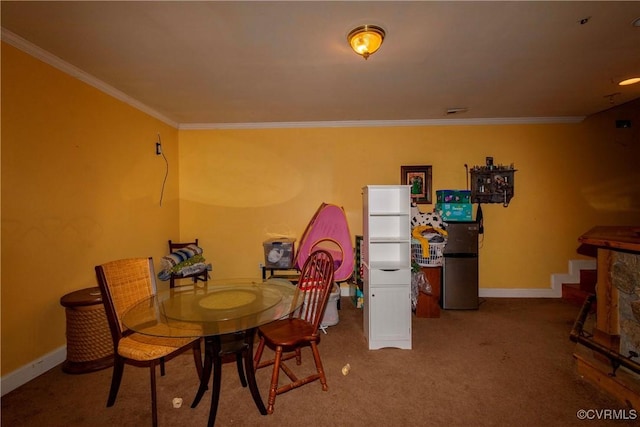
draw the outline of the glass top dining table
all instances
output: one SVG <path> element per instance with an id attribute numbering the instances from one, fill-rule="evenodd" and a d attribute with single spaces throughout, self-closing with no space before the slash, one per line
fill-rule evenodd
<path id="1" fill-rule="evenodd" d="M 267 413 L 259 393 L 255 379 L 253 365 L 253 344 L 256 328 L 286 316 L 298 309 L 302 305 L 303 297 L 296 286 L 285 280 L 271 280 L 263 281 L 238 280 L 220 281 L 202 286 L 177 287 L 159 292 L 133 306 L 123 317 L 125 327 L 142 334 L 161 337 L 185 337 L 204 338 L 205 346 L 205 354 L 204 367 L 200 385 L 192 406 L 196 407 L 207 388 L 213 368 L 213 384 L 212 397 L 208 426 L 214 426 L 220 391 L 220 382 L 223 351 L 221 337 L 241 337 L 246 378 L 253 398 L 261 414 Z"/>

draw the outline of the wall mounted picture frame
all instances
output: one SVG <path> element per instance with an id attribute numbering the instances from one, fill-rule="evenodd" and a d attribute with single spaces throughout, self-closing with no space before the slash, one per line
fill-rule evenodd
<path id="1" fill-rule="evenodd" d="M 432 165 L 425 165 L 423 166 L 401 166 L 401 185 L 411 185 L 411 196 L 412 202 L 419 204 L 432 204 Z"/>

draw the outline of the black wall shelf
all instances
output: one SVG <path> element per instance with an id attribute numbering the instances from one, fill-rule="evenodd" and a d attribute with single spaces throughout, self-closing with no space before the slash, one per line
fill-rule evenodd
<path id="1" fill-rule="evenodd" d="M 514 177 L 516 170 L 512 167 L 496 166 L 475 166 L 470 170 L 471 178 L 471 202 L 484 204 L 491 203 L 502 203 L 506 208 L 514 195 Z"/>

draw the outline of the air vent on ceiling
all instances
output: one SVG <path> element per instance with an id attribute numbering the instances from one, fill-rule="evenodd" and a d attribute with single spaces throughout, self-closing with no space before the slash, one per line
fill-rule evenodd
<path id="1" fill-rule="evenodd" d="M 468 111 L 468 109 L 466 108 L 449 108 L 446 110 L 446 114 L 449 115 L 459 113 L 463 113 Z"/>

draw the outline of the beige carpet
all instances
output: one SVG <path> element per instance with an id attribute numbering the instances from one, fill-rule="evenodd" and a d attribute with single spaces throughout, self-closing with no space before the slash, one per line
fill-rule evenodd
<path id="1" fill-rule="evenodd" d="M 362 310 L 355 309 L 348 298 L 343 298 L 339 324 L 329 328 L 320 345 L 330 390 L 323 392 L 318 381 L 277 397 L 274 415 L 260 416 L 248 390 L 241 388 L 233 362 L 224 366 L 217 426 L 414 426 L 638 426 L 640 421 L 580 421 L 575 414 L 581 409 L 627 409 L 625 405 L 578 377 L 572 356 L 575 346 L 568 337 L 579 308 L 557 299 L 486 299 L 477 311 L 442 311 L 440 318 L 413 318 L 413 350 L 388 349 L 368 351 L 363 333 Z M 148 370 L 127 366 L 115 407 L 105 408 L 111 373 L 110 369 L 82 375 L 66 375 L 57 367 L 2 398 L 1 426 L 146 426 L 151 425 Z M 197 387 L 197 380 L 190 353 L 167 362 L 167 376 L 158 379 L 159 421 L 161 426 L 205 426 L 207 420 L 210 391 L 195 410 L 189 407 Z M 262 396 L 266 402 L 270 371 L 264 369 L 256 373 Z M 179 409 L 171 408 L 173 397 L 182 397 L 186 403 Z M 312 357 L 307 350 L 302 368 L 312 369 Z M 344 377 L 340 371 L 347 362 L 351 365 L 351 372 Z"/>

